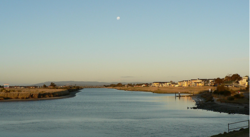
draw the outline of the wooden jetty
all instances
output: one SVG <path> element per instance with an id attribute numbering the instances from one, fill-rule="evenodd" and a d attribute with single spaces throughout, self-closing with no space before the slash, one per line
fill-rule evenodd
<path id="1" fill-rule="evenodd" d="M 190 97 L 191 95 L 192 94 L 186 95 L 181 95 L 180 91 L 179 93 L 175 93 L 175 97 Z M 186 94 L 188 93 L 183 93 Z"/>

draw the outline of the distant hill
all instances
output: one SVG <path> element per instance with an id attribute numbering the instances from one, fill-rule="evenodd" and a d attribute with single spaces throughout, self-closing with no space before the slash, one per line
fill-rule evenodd
<path id="1" fill-rule="evenodd" d="M 39 83 L 31 85 L 29 86 L 43 86 L 44 84 L 48 86 L 52 83 L 51 82 L 55 83 L 57 86 L 72 85 L 81 86 L 101 86 L 105 85 L 116 84 L 120 82 L 109 82 L 111 83 L 105 82 L 89 81 L 49 81 L 47 82 Z M 123 84 L 127 84 L 126 82 L 122 82 Z"/>

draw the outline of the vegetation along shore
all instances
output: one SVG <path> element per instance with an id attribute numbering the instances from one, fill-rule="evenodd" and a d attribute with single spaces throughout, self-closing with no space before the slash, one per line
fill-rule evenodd
<path id="1" fill-rule="evenodd" d="M 57 87 L 54 83 L 52 83 L 50 88 L 46 86 L 40 87 L 42 88 L 0 88 L 0 100 L 1 102 L 18 101 L 27 101 L 42 100 L 59 99 L 64 98 L 76 96 L 74 95 L 82 88 L 77 86 L 69 86 L 61 88 Z"/>

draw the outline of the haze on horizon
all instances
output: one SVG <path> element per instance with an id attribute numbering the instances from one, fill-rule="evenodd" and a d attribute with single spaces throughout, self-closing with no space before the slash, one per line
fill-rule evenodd
<path id="1" fill-rule="evenodd" d="M 225 75 L 237 73 L 242 76 L 249 75 L 249 4 L 248 0 L 211 0 L 207 1 L 193 0 L 167 0 L 150 1 L 148 0 L 126 1 L 128 0 L 119 1 L 105 0 L 86 1 L 74 0 L 73 1 L 61 0 L 13 1 L 3 0 L 0 3 L 0 38 L 0 46 L 2 50 L 0 57 L 2 61 L 0 69 L 0 86 L 4 83 L 15 84 L 33 84 L 48 81 L 89 81 L 112 82 L 133 82 L 176 81 L 197 78 L 208 78 L 225 77 Z"/>

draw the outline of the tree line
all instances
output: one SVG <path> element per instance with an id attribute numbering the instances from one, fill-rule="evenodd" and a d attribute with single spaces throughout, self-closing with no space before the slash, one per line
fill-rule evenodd
<path id="1" fill-rule="evenodd" d="M 239 83 L 240 80 L 242 80 L 242 78 L 239 74 L 235 73 L 237 74 L 229 74 L 224 77 L 226 78 L 219 78 L 219 77 L 215 79 L 215 84 L 220 85 L 224 83 L 227 84 L 225 83 L 230 83 L 234 82 Z"/>

